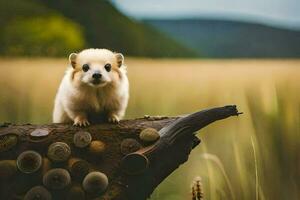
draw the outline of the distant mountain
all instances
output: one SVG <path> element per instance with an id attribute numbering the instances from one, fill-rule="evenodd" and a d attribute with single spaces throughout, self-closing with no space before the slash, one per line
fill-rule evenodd
<path id="1" fill-rule="evenodd" d="M 259 24 L 233 21 L 218 20 L 200 19 L 165 20 L 148 20 L 143 21 L 146 23 L 169 35 L 173 38 L 196 51 L 200 57 L 223 58 L 242 57 L 249 58 L 253 57 L 266 58 L 300 58 L 300 31 L 277 28 Z"/>
<path id="2" fill-rule="evenodd" d="M 84 31 L 86 41 L 88 42 L 87 46 L 90 47 L 107 48 L 124 53 L 125 55 L 155 57 L 191 57 L 196 55 L 196 53 L 175 41 L 175 40 L 147 25 L 137 21 L 132 20 L 121 13 L 114 7 L 110 1 L 106 0 L 34 0 L 38 3 L 45 6 L 49 9 L 51 9 L 79 24 L 80 24 Z"/>

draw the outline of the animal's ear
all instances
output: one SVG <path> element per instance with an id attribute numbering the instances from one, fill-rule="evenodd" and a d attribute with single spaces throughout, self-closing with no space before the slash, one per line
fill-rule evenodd
<path id="1" fill-rule="evenodd" d="M 124 61 L 124 56 L 120 53 L 115 53 L 115 55 L 117 59 L 118 68 L 119 67 L 121 67 L 123 65 Z"/>
<path id="2" fill-rule="evenodd" d="M 75 68 L 76 64 L 76 62 L 77 54 L 75 53 L 71 53 L 69 56 L 69 61 L 73 68 Z"/>

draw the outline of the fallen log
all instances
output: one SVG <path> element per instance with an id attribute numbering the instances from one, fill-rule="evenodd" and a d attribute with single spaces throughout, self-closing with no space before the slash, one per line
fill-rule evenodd
<path id="1" fill-rule="evenodd" d="M 158 185 L 177 168 L 183 163 L 187 161 L 190 151 L 201 142 L 196 136 L 195 132 L 215 121 L 240 114 L 234 105 L 203 110 L 189 115 L 174 117 L 155 117 L 147 116 L 143 118 L 131 120 L 124 120 L 117 124 L 101 123 L 82 128 L 66 124 L 58 124 L 38 125 L 26 124 L 18 125 L 6 123 L 0 125 L 0 199 L 71 199 L 140 200 L 147 199 Z"/>

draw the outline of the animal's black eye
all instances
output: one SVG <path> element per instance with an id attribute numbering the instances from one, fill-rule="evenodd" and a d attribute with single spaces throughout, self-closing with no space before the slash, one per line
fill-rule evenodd
<path id="1" fill-rule="evenodd" d="M 87 72 L 89 69 L 90 68 L 88 64 L 84 64 L 82 67 L 82 70 L 85 72 Z"/>
<path id="2" fill-rule="evenodd" d="M 111 70 L 111 64 L 107 64 L 104 66 L 107 72 L 110 72 Z"/>

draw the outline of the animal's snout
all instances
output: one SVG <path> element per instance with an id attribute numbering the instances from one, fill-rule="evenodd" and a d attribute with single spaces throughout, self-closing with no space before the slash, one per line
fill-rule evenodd
<path id="1" fill-rule="evenodd" d="M 103 75 L 99 73 L 95 73 L 91 76 L 95 79 L 100 79 L 102 76 Z"/>

